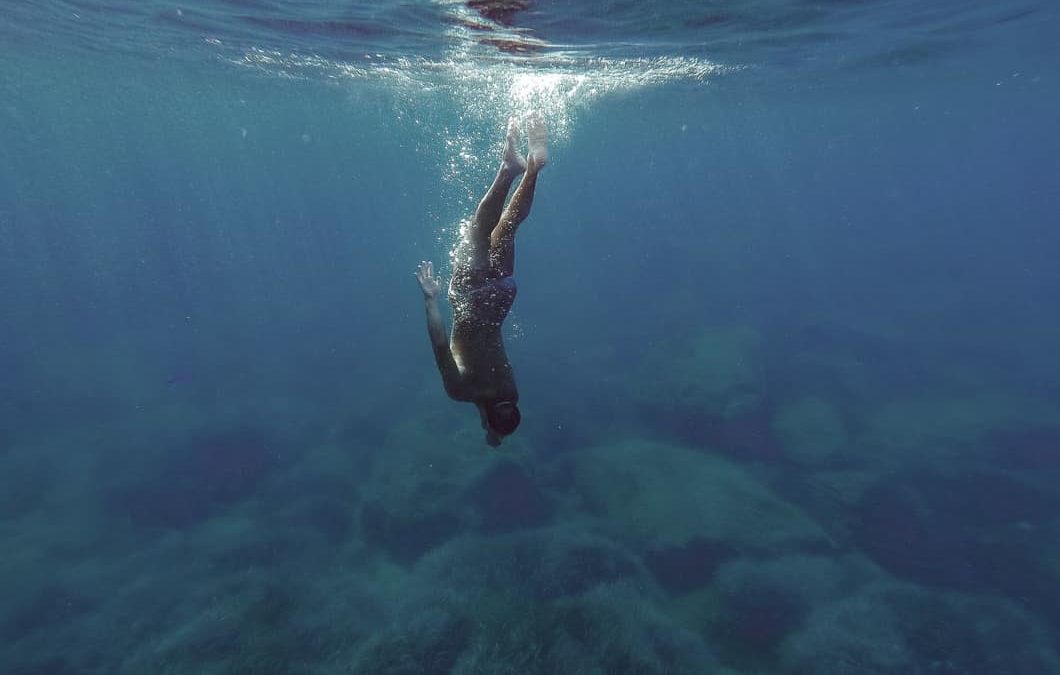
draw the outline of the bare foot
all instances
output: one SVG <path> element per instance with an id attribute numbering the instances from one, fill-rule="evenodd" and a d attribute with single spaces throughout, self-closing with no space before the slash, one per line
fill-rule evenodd
<path id="1" fill-rule="evenodd" d="M 548 162 L 547 134 L 547 130 L 543 119 L 540 114 L 536 112 L 532 112 L 527 119 L 527 130 L 529 154 L 528 158 L 536 170 L 541 168 Z"/>
<path id="2" fill-rule="evenodd" d="M 505 150 L 502 159 L 502 170 L 506 170 L 515 174 L 519 174 L 525 171 L 527 166 L 526 160 L 521 155 L 518 148 L 519 142 L 519 128 L 516 118 L 510 117 L 508 125 Z"/>

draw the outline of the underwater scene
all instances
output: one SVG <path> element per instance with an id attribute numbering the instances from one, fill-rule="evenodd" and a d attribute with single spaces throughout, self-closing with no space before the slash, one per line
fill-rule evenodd
<path id="1" fill-rule="evenodd" d="M 1042 0 L 7 0 L 0 9 L 0 675 L 664 674 L 749 675 L 1047 675 L 1060 670 L 1060 4 Z"/>

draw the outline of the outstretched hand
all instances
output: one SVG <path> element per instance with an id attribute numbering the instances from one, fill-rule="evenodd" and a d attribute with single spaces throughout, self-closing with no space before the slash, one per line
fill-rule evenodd
<path id="1" fill-rule="evenodd" d="M 438 279 L 434 276 L 433 263 L 429 261 L 424 261 L 420 263 L 415 275 L 425 298 L 432 299 L 436 297 L 440 286 Z"/>

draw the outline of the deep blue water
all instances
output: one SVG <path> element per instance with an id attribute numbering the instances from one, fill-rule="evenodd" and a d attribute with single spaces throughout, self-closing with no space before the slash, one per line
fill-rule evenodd
<path id="1" fill-rule="evenodd" d="M 10 0 L 0 12 L 0 672 L 9 673 L 990 673 L 1060 673 L 1060 267 L 1059 9 L 1049 2 L 541 2 L 126 1 Z M 447 275 L 449 249 L 496 168 L 506 119 L 539 110 L 550 127 L 551 157 L 518 240 L 518 299 L 504 331 L 521 395 L 523 426 L 497 451 L 485 445 L 474 408 L 447 400 L 433 363 L 413 269 L 430 259 Z"/>

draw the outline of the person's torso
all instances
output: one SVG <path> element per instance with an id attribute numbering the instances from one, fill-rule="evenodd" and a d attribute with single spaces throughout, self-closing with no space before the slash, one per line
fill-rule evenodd
<path id="1" fill-rule="evenodd" d="M 513 373 L 504 347 L 501 329 L 515 299 L 516 285 L 512 277 L 486 278 L 476 283 L 472 279 L 454 277 L 449 289 L 449 297 L 454 313 L 454 321 L 451 345 L 454 358 L 460 368 L 466 390 L 475 400 L 517 400 L 518 396 Z"/>

